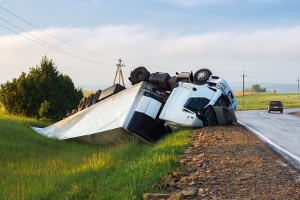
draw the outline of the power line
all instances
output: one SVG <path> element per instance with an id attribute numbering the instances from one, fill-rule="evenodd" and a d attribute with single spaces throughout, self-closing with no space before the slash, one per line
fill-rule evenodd
<path id="1" fill-rule="evenodd" d="M 1 19 L 9 24 L 25 33 L 30 36 L 40 41 L 40 42 L 36 42 L 36 41 L 31 39 L 27 37 L 24 38 L 29 39 L 32 41 L 38 43 L 36 44 L 40 44 L 44 46 L 50 45 L 49 46 L 53 47 L 51 48 L 50 49 L 58 51 L 60 50 L 59 48 L 45 41 L 44 41 L 37 37 L 32 34 L 31 34 L 27 32 L 23 29 L 15 25 L 2 17 L 0 17 L 0 19 Z M 23 35 L 21 34 L 1 25 L 3 27 L 19 35 Z M 65 51 L 60 51 L 63 53 L 68 53 Z M 43 43 L 40 43 L 41 41 Z M 45 45 L 46 43 L 47 45 Z"/>
<path id="2" fill-rule="evenodd" d="M 112 64 L 103 63 L 89 59 L 79 56 L 75 54 L 70 53 L 66 51 L 56 47 L 55 46 L 36 37 L 29 33 L 25 32 L 27 34 L 37 39 L 37 40 L 35 40 L 31 38 L 17 32 L 7 27 L 0 24 L 0 26 L 16 34 L 37 44 L 45 47 L 54 51 L 56 51 L 65 55 L 73 57 L 79 59 L 89 62 L 97 64 L 112 66 L 115 66 Z M 40 41 L 37 41 L 38 39 Z"/>
<path id="3" fill-rule="evenodd" d="M 115 66 L 116 65 L 104 63 L 92 60 L 69 52 L 55 46 L 50 43 L 43 40 L 29 33 L 23 29 L 9 21 L 1 17 L 1 19 L 5 21 L 11 25 L 27 34 L 39 41 L 36 41 L 17 32 L 2 25 L 1 26 L 6 29 L 27 39 L 38 44 L 46 47 L 50 49 L 69 56 L 79 59 L 87 61 L 93 63 L 111 66 Z M 44 30 L 30 22 L 12 12 L 0 5 L 0 8 L 23 22 L 31 26 L 49 36 L 61 42 L 70 46 L 83 52 L 103 58 L 111 60 L 117 60 L 115 58 L 111 58 L 103 55 L 98 54 L 93 52 L 77 46 L 50 33 Z M 170 68 L 151 65 L 145 64 L 140 64 L 134 61 L 127 60 L 125 61 L 131 63 L 136 64 L 142 66 L 146 66 L 151 68 L 164 69 L 170 69 Z M 178 66 L 177 70 L 181 70 Z M 131 68 L 133 67 L 128 67 Z"/>
<path id="4" fill-rule="evenodd" d="M 77 46 L 54 35 L 42 29 L 35 25 L 12 12 L 0 5 L 0 8 L 22 21 L 40 31 L 48 35 L 57 40 L 81 51 L 86 53 L 100 57 L 111 60 L 116 60 L 115 58 L 111 58 L 106 56 L 95 53 Z M 55 51 L 60 51 L 60 53 L 63 53 L 70 56 L 80 59 L 95 63 L 100 64 L 112 66 L 114 66 L 115 65 L 105 63 L 101 63 L 84 58 L 60 49 L 49 43 L 48 44 L 48 45 L 53 47 L 57 50 Z M 161 69 L 167 69 L 164 67 L 160 67 L 151 65 L 143 64 L 138 63 L 134 61 L 126 60 L 126 62 L 132 63 L 137 65 L 144 66 Z M 15 32 L 10 29 L 3 26 L 2 27 L 19 35 L 21 34 Z M 7 20 L 4 21 L 6 21 L 12 25 L 15 26 L 17 25 L 15 25 Z M 25 37 L 25 38 L 37 43 L 37 42 L 32 40 L 27 37 Z M 35 37 L 36 39 L 40 40 L 39 38 Z M 22 30 L 22 31 L 27 33 L 28 34 L 26 31 Z M 42 41 L 45 43 L 47 42 Z M 133 67 L 128 67 L 131 68 Z"/>
<path id="5" fill-rule="evenodd" d="M 32 39 L 29 37 L 27 37 L 11 29 L 2 25 L 0 25 L 2 27 L 18 35 L 20 35 L 25 38 L 42 46 L 44 46 L 50 49 L 69 56 L 86 61 L 97 64 L 112 66 L 114 66 L 115 65 L 111 64 L 100 62 L 83 57 L 69 52 L 55 46 L 29 33 L 23 29 L 18 26 L 7 20 L 2 17 L 0 17 L 2 20 L 14 27 L 20 30 L 30 36 L 36 39 L 37 40 Z M 41 31 L 46 34 L 58 40 L 82 51 L 84 51 L 90 54 L 93 54 L 99 56 L 101 55 L 99 55 L 83 49 L 72 44 L 63 40 L 52 34 L 51 34 L 36 26 L 24 19 L 18 16 L 10 11 L 6 9 L 2 6 L 0 4 L 0 8 L 1 8 L 12 15 L 16 17 L 22 21 Z M 109 59 L 108 57 L 100 56 L 104 58 Z"/>
<path id="6" fill-rule="evenodd" d="M 31 41 L 43 46 L 43 44 L 36 41 L 21 34 L 7 27 L 0 24 L 0 26 L 12 32 L 25 38 Z"/>
<path id="7" fill-rule="evenodd" d="M 50 49 L 69 56 L 79 59 L 98 64 L 106 65 L 111 66 L 116 66 L 112 64 L 103 63 L 82 57 L 59 48 L 29 33 L 23 29 L 16 25 L 1 17 L 1 19 L 5 21 L 11 25 L 27 34 L 39 41 L 36 41 L 17 32 L 2 25 L 1 26 L 6 29 L 27 39 L 38 44 L 46 47 Z M 106 56 L 95 53 L 77 46 L 54 35 L 42 29 L 12 12 L 0 5 L 0 8 L 27 24 L 53 38 L 61 42 L 81 51 L 89 54 L 92 55 L 111 60 L 116 60 L 115 58 L 111 58 Z M 151 68 L 163 69 L 167 69 L 169 68 L 144 64 L 140 64 L 134 61 L 126 60 L 126 62 L 132 63 L 137 65 L 150 67 Z M 132 69 L 135 67 L 127 67 Z"/>
<path id="8" fill-rule="evenodd" d="M 85 52 L 91 54 L 108 59 L 115 60 L 117 60 L 112 58 L 111 58 L 97 54 L 93 52 L 87 50 L 77 46 L 56 36 L 42 29 L 26 20 L 20 17 L 7 9 L 0 5 L 0 7 L 4 10 L 17 18 L 22 21 L 28 24 L 36 29 L 37 29 L 42 32 L 54 38 L 59 41 L 69 45 L 75 48 Z"/>

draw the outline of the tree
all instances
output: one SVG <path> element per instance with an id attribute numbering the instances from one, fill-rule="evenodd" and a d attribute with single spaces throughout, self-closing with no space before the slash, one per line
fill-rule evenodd
<path id="1" fill-rule="evenodd" d="M 66 111 L 76 107 L 78 103 L 83 96 L 82 89 L 80 88 L 75 88 L 73 82 L 69 76 L 61 74 L 54 65 L 53 61 L 44 56 L 40 62 L 40 66 L 32 67 L 27 75 L 23 72 L 17 79 L 15 78 L 10 82 L 7 81 L 5 84 L 1 84 L 0 89 L 0 101 L 8 113 L 30 117 L 41 117 L 53 120 L 58 120 L 64 117 L 66 113 Z"/>
<path id="2" fill-rule="evenodd" d="M 253 87 L 249 90 L 252 92 L 266 92 L 266 88 L 261 88 L 259 84 L 255 84 L 251 86 Z"/>

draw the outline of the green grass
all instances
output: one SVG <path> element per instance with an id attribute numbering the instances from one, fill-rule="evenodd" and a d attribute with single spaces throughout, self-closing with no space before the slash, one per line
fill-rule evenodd
<path id="1" fill-rule="evenodd" d="M 83 96 L 86 97 L 87 97 L 91 94 L 95 94 L 97 92 L 95 91 L 83 91 Z"/>
<path id="2" fill-rule="evenodd" d="M 31 126 L 47 126 L 46 122 L 20 117 L 5 115 L 2 107 L 0 110 L 0 199 L 6 200 L 31 199 L 116 199 L 141 199 L 144 192 L 157 192 L 151 186 L 156 183 L 162 183 L 164 177 L 168 172 L 176 170 L 176 164 L 183 153 L 187 144 L 191 142 L 190 134 L 192 130 L 183 130 L 170 134 L 156 143 L 140 144 L 136 141 L 129 142 L 107 147 L 95 146 L 82 143 L 52 139 L 38 134 L 31 129 Z M 260 93 L 256 94 L 246 94 L 244 100 L 244 109 L 265 109 L 270 100 L 281 100 L 284 104 L 285 108 L 292 108 L 299 107 L 298 98 L 298 94 L 270 93 Z M 242 95 L 236 94 L 239 105 L 238 110 L 242 110 Z"/>
<path id="3" fill-rule="evenodd" d="M 283 102 L 284 106 L 284 108 L 299 108 L 300 106 L 298 99 L 298 94 L 296 93 L 258 93 L 254 94 L 248 93 L 244 95 L 244 109 L 243 106 L 243 97 L 241 93 L 237 93 L 236 96 L 238 102 L 238 106 L 237 110 L 259 110 L 263 109 L 263 110 L 267 109 L 267 106 L 270 100 L 279 100 Z"/>
<path id="4" fill-rule="evenodd" d="M 191 130 L 183 130 L 169 135 L 156 143 L 140 144 L 136 141 L 130 142 L 108 147 L 103 147 L 68 141 L 64 141 L 48 138 L 38 134 L 29 127 L 44 124 L 36 120 L 4 115 L 0 113 L 0 199 L 52 199 L 141 199 L 144 192 L 154 192 L 152 185 L 163 181 L 163 178 L 168 172 L 176 170 L 176 163 L 190 141 Z"/>

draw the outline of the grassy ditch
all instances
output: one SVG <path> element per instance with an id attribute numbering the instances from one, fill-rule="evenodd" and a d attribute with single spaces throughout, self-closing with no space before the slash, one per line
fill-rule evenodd
<path id="1" fill-rule="evenodd" d="M 136 141 L 130 142 L 108 147 L 93 146 L 87 144 L 51 139 L 36 133 L 29 127 L 32 125 L 42 125 L 38 120 L 8 116 L 0 114 L 0 199 L 71 199 L 141 199 L 143 192 L 153 192 L 152 185 L 161 181 L 168 172 L 176 170 L 176 163 L 190 141 L 191 130 L 183 130 L 169 135 L 156 143 L 144 144 L 140 144 Z"/>

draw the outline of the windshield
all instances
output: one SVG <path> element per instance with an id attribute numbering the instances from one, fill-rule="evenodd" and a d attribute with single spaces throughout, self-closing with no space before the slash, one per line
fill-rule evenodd
<path id="1" fill-rule="evenodd" d="M 281 101 L 270 101 L 270 105 L 281 105 L 282 107 L 282 105 Z"/>
<path id="2" fill-rule="evenodd" d="M 206 98 L 196 97 L 194 98 L 192 98 L 188 99 L 188 100 L 184 106 L 185 108 L 190 110 L 194 112 L 196 112 L 200 110 L 200 109 L 205 107 L 210 101 L 210 100 Z"/>

